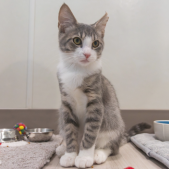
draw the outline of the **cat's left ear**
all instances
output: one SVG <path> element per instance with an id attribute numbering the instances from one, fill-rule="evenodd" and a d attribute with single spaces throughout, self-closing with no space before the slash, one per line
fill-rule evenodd
<path id="1" fill-rule="evenodd" d="M 93 27 L 94 25 L 95 29 L 101 33 L 102 37 L 104 37 L 105 30 L 106 24 L 109 18 L 107 12 L 101 19 L 92 25 Z"/>

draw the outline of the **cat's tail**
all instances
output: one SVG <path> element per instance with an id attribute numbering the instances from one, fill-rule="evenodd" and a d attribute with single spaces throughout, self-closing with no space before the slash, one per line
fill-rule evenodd
<path id="1" fill-rule="evenodd" d="M 138 134 L 146 129 L 150 129 L 151 127 L 152 126 L 148 124 L 143 122 L 144 123 L 140 123 L 133 126 L 128 132 L 129 137 L 133 136 L 137 134 Z"/>
<path id="2" fill-rule="evenodd" d="M 150 129 L 151 127 L 152 126 L 146 123 L 142 122 L 142 123 L 137 124 L 132 127 L 131 128 L 128 132 L 126 132 L 124 136 L 124 140 L 122 141 L 123 143 L 121 144 L 123 144 L 130 141 L 130 138 L 135 135 L 140 133 L 146 129 Z"/>

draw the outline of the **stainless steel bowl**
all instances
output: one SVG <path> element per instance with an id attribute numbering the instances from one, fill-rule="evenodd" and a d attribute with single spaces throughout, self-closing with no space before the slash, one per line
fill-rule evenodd
<path id="1" fill-rule="evenodd" d="M 0 129 L 0 142 L 12 142 L 17 141 L 16 132 L 14 129 L 9 129 L 3 128 L 5 129 Z"/>
<path id="2" fill-rule="evenodd" d="M 33 128 L 35 129 L 30 129 L 26 130 L 26 135 L 27 139 L 31 142 L 42 142 L 49 141 L 51 138 L 53 134 L 54 129 L 53 131 L 53 129 L 45 128 Z"/>

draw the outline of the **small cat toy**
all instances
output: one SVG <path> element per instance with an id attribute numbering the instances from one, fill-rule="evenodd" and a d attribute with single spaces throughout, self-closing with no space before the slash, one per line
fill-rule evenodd
<path id="1" fill-rule="evenodd" d="M 19 134 L 22 135 L 26 135 L 25 129 L 26 131 L 27 129 L 27 128 L 25 124 L 23 123 L 17 123 L 13 128 L 17 130 L 18 130 Z"/>

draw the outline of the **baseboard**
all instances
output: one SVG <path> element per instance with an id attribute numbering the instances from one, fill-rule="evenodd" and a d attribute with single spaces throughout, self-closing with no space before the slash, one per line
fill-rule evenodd
<path id="1" fill-rule="evenodd" d="M 126 129 L 129 130 L 133 125 L 143 122 L 145 122 L 151 125 L 152 126 L 151 129 L 147 130 L 146 132 L 154 133 L 152 132 L 154 132 L 153 121 L 158 120 L 169 120 L 169 110 L 121 110 L 121 113 L 126 125 Z"/>
<path id="2" fill-rule="evenodd" d="M 0 110 L 0 128 L 12 128 L 16 123 L 21 122 L 25 123 L 26 124 L 28 128 L 50 128 L 54 129 L 55 133 L 58 133 L 57 129 L 58 123 L 58 111 L 56 110 L 41 110 L 37 109 L 33 110 L 29 109 L 23 109 L 13 110 L 9 109 L 11 110 Z"/>
<path id="3" fill-rule="evenodd" d="M 42 109 L 42 110 L 37 109 L 33 110 L 27 109 L 21 109 L 17 110 L 0 110 L 0 128 L 12 128 L 17 122 L 21 122 L 25 123 L 28 127 L 29 128 L 35 128 L 40 127 L 53 128 L 55 131 L 55 133 L 58 133 L 57 127 L 58 125 L 58 110 L 46 110 Z M 152 129 L 145 131 L 148 132 L 153 133 L 153 121 L 156 120 L 169 120 L 169 110 L 121 110 L 121 113 L 123 118 L 126 125 L 126 129 L 128 130 L 130 128 L 134 125 L 141 122 L 146 122 L 152 125 Z"/>

